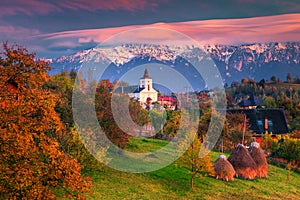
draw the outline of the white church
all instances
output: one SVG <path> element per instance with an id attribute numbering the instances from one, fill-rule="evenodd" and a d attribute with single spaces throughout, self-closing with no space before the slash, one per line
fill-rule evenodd
<path id="1" fill-rule="evenodd" d="M 127 94 L 132 98 L 134 98 L 140 101 L 141 104 L 145 104 L 151 102 L 156 102 L 158 99 L 158 91 L 157 91 L 153 88 L 153 84 L 151 76 L 150 78 L 147 67 L 144 72 L 144 76 L 140 78 L 140 83 L 137 89 L 136 89 L 131 93 Z"/>

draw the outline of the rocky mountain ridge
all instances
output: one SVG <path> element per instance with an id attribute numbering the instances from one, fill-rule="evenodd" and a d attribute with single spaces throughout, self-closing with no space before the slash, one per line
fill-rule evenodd
<path id="1" fill-rule="evenodd" d="M 154 45 L 142 45 L 130 44 L 117 46 L 113 48 L 101 48 L 97 47 L 87 50 L 83 50 L 68 56 L 63 56 L 57 59 L 53 59 L 51 63 L 53 71 L 49 73 L 58 73 L 62 70 L 79 70 L 83 63 L 91 61 L 96 62 L 106 62 L 112 65 L 120 71 L 134 61 L 136 65 L 151 62 L 157 62 L 164 63 L 168 65 L 173 65 L 179 62 L 178 57 L 183 57 L 187 63 L 181 63 L 182 67 L 186 66 L 190 58 L 195 58 L 200 61 L 207 56 L 214 61 L 219 70 L 224 81 L 228 83 L 235 81 L 239 81 L 244 77 L 257 80 L 264 79 L 269 79 L 272 75 L 284 79 L 287 73 L 291 73 L 295 76 L 300 76 L 300 42 L 291 42 L 281 43 L 275 42 L 269 43 L 245 44 L 236 46 L 230 45 L 209 45 L 197 47 L 191 46 L 181 46 L 177 47 Z"/>

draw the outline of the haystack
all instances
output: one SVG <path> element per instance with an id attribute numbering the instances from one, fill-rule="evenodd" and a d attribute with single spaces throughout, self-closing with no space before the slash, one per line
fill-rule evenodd
<path id="1" fill-rule="evenodd" d="M 214 163 L 214 168 L 216 176 L 216 179 L 220 179 L 228 181 L 233 181 L 234 179 L 235 171 L 233 167 L 230 162 L 229 163 L 225 155 L 220 155 L 216 161 Z"/>
<path id="2" fill-rule="evenodd" d="M 256 176 L 256 169 L 257 167 L 255 162 L 251 156 L 249 152 L 244 145 L 240 144 L 238 144 L 229 157 L 228 160 L 232 165 L 234 168 L 236 172 L 236 176 L 241 178 L 250 179 L 254 179 Z"/>
<path id="3" fill-rule="evenodd" d="M 268 165 L 267 160 L 262 149 L 260 147 L 259 143 L 256 142 L 252 142 L 250 146 L 250 147 L 249 151 L 251 156 L 255 162 L 257 166 L 256 170 L 257 176 L 258 177 L 262 178 L 263 177 L 267 177 L 268 173 Z"/>

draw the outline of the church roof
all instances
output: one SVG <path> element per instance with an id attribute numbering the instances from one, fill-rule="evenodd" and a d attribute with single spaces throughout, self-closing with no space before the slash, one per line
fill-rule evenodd
<path id="1" fill-rule="evenodd" d="M 146 88 L 139 88 L 141 87 L 137 88 L 132 92 L 135 93 L 139 93 Z"/>

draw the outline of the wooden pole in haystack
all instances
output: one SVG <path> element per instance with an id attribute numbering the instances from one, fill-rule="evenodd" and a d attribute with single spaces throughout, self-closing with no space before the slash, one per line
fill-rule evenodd
<path id="1" fill-rule="evenodd" d="M 243 130 L 242 143 L 244 146 L 244 141 L 246 129 L 246 114 L 244 114 L 244 119 Z"/>

